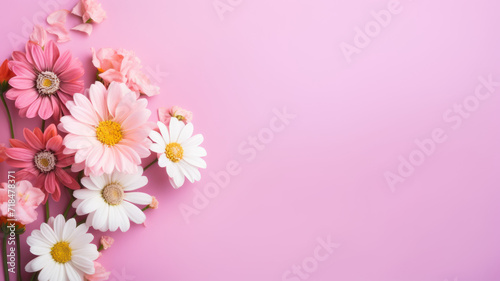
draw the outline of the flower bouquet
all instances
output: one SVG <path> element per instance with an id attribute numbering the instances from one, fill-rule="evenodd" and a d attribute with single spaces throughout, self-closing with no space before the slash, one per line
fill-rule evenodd
<path id="1" fill-rule="evenodd" d="M 47 17 L 48 27 L 36 25 L 23 51 L 12 51 L 12 58 L 7 58 L 0 67 L 0 96 L 4 105 L 6 118 L 2 117 L 10 126 L 10 145 L 0 145 L 0 162 L 11 167 L 0 189 L 0 221 L 3 234 L 2 255 L 5 280 L 22 280 L 21 270 L 31 273 L 31 280 L 107 280 L 110 274 L 97 260 L 105 249 L 111 246 L 113 238 L 103 234 L 97 245 L 92 243 L 95 236 L 88 231 L 92 228 L 98 232 L 130 231 L 131 223 L 142 224 L 146 221 L 145 210 L 158 208 L 158 202 L 154 196 L 138 191 L 148 184 L 147 169 L 155 163 L 166 169 L 166 177 L 174 188 L 182 187 L 186 179 L 192 183 L 201 179 L 199 168 L 207 168 L 203 158 L 207 153 L 200 145 L 203 141 L 202 134 L 193 135 L 192 113 L 177 106 L 158 109 L 159 122 L 151 123 L 147 97 L 159 94 L 160 88 L 155 86 L 141 70 L 141 62 L 133 52 L 123 49 L 102 48 L 98 50 L 90 49 L 96 72 L 87 74 L 97 79 L 92 85 L 85 85 L 83 79 L 86 75 L 80 61 L 72 55 L 70 50 L 62 50 L 58 44 L 69 40 L 69 31 L 66 27 L 66 16 L 82 17 L 82 23 L 70 29 L 79 32 L 92 33 L 92 25 L 100 23 L 106 18 L 106 13 L 95 0 L 80 0 L 71 11 L 64 10 L 56 11 Z M 35 129 L 24 128 L 22 137 L 14 135 L 16 116 L 37 120 Z M 20 263 L 20 239 L 26 239 L 33 257 L 25 266 Z M 34 222 L 44 209 L 45 221 L 29 234 L 24 234 L 26 225 Z M 50 204 L 65 204 L 64 212 L 58 214 L 50 213 Z M 142 161 L 152 153 L 156 154 L 155 160 L 146 166 Z M 57 42 L 48 38 L 56 35 Z"/>

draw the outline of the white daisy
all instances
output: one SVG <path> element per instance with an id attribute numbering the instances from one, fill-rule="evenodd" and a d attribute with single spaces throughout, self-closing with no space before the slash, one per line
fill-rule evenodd
<path id="1" fill-rule="evenodd" d="M 104 232 L 108 230 L 115 231 L 120 228 L 122 232 L 126 232 L 130 227 L 130 221 L 139 224 L 144 223 L 146 217 L 142 210 L 133 204 L 149 205 L 152 201 L 152 197 L 146 193 L 138 192 L 131 192 L 146 185 L 148 181 L 147 177 L 142 176 L 143 171 L 142 167 L 138 167 L 137 173 L 133 174 L 127 174 L 116 172 L 109 174 L 105 174 L 98 176 L 91 175 L 87 177 L 82 178 L 81 182 L 85 188 L 76 190 L 73 194 L 76 199 L 72 205 L 75 208 L 78 215 L 82 215 L 89 214 L 86 221 L 87 226 L 91 226 L 96 229 Z"/>
<path id="2" fill-rule="evenodd" d="M 25 268 L 26 272 L 36 272 L 41 270 L 37 280 L 43 281 L 52 280 L 61 281 L 65 280 L 74 281 L 79 281 L 83 280 L 84 274 L 94 274 L 94 265 L 93 261 L 97 259 L 99 255 L 96 245 L 90 243 L 94 237 L 91 233 L 87 233 L 88 227 L 84 225 L 76 226 L 76 219 L 71 219 L 66 222 L 63 215 L 59 215 L 54 219 L 52 216 L 47 223 L 42 223 L 39 230 L 33 230 L 31 234 L 27 239 L 27 243 L 30 247 L 31 253 L 38 256 L 27 264 Z"/>
<path id="3" fill-rule="evenodd" d="M 159 154 L 158 161 L 160 167 L 165 167 L 171 183 L 174 188 L 178 188 L 183 185 L 186 177 L 192 183 L 201 179 L 201 175 L 198 168 L 206 168 L 206 163 L 201 157 L 208 155 L 205 149 L 199 146 L 203 141 L 203 136 L 199 134 L 192 136 L 194 129 L 192 123 L 185 124 L 176 118 L 171 118 L 168 129 L 162 122 L 157 122 L 160 132 L 152 131 L 149 136 L 154 142 L 150 147 L 151 150 Z"/>

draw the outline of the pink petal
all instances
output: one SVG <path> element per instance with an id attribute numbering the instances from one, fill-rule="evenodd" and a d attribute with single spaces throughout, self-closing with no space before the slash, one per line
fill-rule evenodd
<path id="1" fill-rule="evenodd" d="M 60 89 L 66 93 L 72 95 L 76 94 L 77 93 L 83 94 L 83 81 L 70 81 L 72 82 L 68 82 L 62 83 L 60 85 Z"/>
<path id="2" fill-rule="evenodd" d="M 57 136 L 57 129 L 55 125 L 54 124 L 50 124 L 45 130 L 43 133 L 43 137 L 45 145 L 48 141 L 48 140 L 56 136 Z M 40 128 L 35 128 L 35 134 L 37 133 L 37 129 L 39 129 Z M 40 129 L 39 134 L 42 134 L 41 130 Z"/>
<path id="3" fill-rule="evenodd" d="M 23 133 L 23 135 L 26 140 L 28 144 L 36 150 L 42 150 L 45 148 L 43 143 L 41 139 L 38 137 L 31 131 L 27 128 L 24 128 Z"/>
<path id="4" fill-rule="evenodd" d="M 38 92 L 34 89 L 29 89 L 23 90 L 12 88 L 5 93 L 6 97 L 11 100 L 15 100 L 20 96 L 22 96 L 30 92 L 35 92 L 33 93 L 38 94 Z"/>
<path id="5" fill-rule="evenodd" d="M 47 41 L 47 35 L 46 31 L 43 27 L 39 25 L 35 25 L 32 33 L 30 36 L 30 41 L 43 47 L 44 47 Z"/>
<path id="6" fill-rule="evenodd" d="M 100 77 L 105 81 L 109 83 L 114 81 L 119 82 L 121 83 L 126 82 L 126 77 L 120 72 L 114 69 L 109 69 L 104 72 L 99 74 L 99 78 Z"/>
<path id="7" fill-rule="evenodd" d="M 46 176 L 44 186 L 45 190 L 49 193 L 54 193 L 56 186 L 58 186 L 56 181 L 55 174 L 56 173 L 50 172 L 46 174 Z"/>
<path id="8" fill-rule="evenodd" d="M 62 137 L 58 135 L 51 138 L 47 141 L 46 148 L 54 152 L 61 150 L 62 146 Z"/>
<path id="9" fill-rule="evenodd" d="M 30 89 L 35 87 L 35 81 L 32 79 L 27 78 L 20 76 L 15 76 L 9 80 L 9 84 L 14 88 L 19 89 Z"/>
<path id="10" fill-rule="evenodd" d="M 52 68 L 57 60 L 59 59 L 60 53 L 58 48 L 55 43 L 51 40 L 50 40 L 45 47 L 44 50 L 45 57 L 48 65 Z"/>
<path id="11" fill-rule="evenodd" d="M 41 102 L 41 98 L 39 96 L 28 108 L 28 109 L 26 112 L 26 117 L 29 118 L 33 118 L 37 115 L 39 107 L 40 107 Z"/>
<path id="12" fill-rule="evenodd" d="M 159 121 L 165 124 L 168 124 L 168 120 L 169 121 L 171 116 L 168 109 L 164 107 L 160 107 L 158 110 L 158 115 Z"/>
<path id="13" fill-rule="evenodd" d="M 25 53 L 18 51 L 14 51 L 12 54 L 14 61 L 21 62 L 27 64 L 29 64 L 29 62 L 27 61 Z M 9 62 L 9 67 L 11 67 L 10 64 L 12 62 Z"/>
<path id="14" fill-rule="evenodd" d="M 59 121 L 62 116 L 59 104 L 59 99 L 53 96 L 51 96 L 51 100 L 52 106 L 54 113 L 53 115 L 56 121 L 56 123 L 59 123 Z"/>
<path id="15" fill-rule="evenodd" d="M 69 13 L 69 11 L 64 9 L 60 10 L 59 10 L 52 13 L 47 17 L 47 23 L 50 25 L 61 24 L 65 24 L 66 22 L 67 16 Z"/>
<path id="16" fill-rule="evenodd" d="M 21 161 L 29 161 L 29 162 L 33 161 L 34 157 L 34 152 L 31 150 L 26 149 L 22 148 L 8 148 L 5 153 L 6 153 L 7 156 L 13 159 Z"/>
<path id="17" fill-rule="evenodd" d="M 60 168 L 56 168 L 55 172 L 60 181 L 66 186 L 73 190 L 80 189 L 80 186 L 76 180 L 67 174 L 67 172 Z"/>
<path id="18" fill-rule="evenodd" d="M 92 24 L 88 23 L 82 23 L 70 29 L 73 30 L 74 30 L 86 33 L 90 36 L 91 32 L 92 34 L 92 28 L 93 30 Z"/>
<path id="19" fill-rule="evenodd" d="M 62 159 L 58 158 L 57 166 L 61 167 L 63 168 L 73 164 L 75 162 L 73 157 L 70 157 Z"/>
<path id="20" fill-rule="evenodd" d="M 31 147 L 25 143 L 19 140 L 15 139 L 10 139 L 9 142 L 12 147 L 23 148 L 31 149 Z"/>
<path id="21" fill-rule="evenodd" d="M 70 66 L 72 57 L 70 51 L 68 50 L 61 55 L 59 57 L 54 65 L 53 70 L 54 73 L 60 73 L 65 70 Z"/>
<path id="22" fill-rule="evenodd" d="M 19 171 L 15 173 L 16 179 L 16 180 L 20 181 L 21 180 L 30 180 L 37 176 L 39 173 L 33 167 L 31 168 L 27 168 Z"/>
<path id="23" fill-rule="evenodd" d="M 39 94 L 34 90 L 30 90 L 32 91 L 26 91 L 21 95 L 18 96 L 15 102 L 15 106 L 18 108 L 24 108 L 30 106 L 39 96 Z"/>
<path id="24" fill-rule="evenodd" d="M 70 41 L 69 32 L 65 27 L 64 24 L 59 23 L 55 23 L 47 28 L 47 32 L 48 32 L 57 36 L 58 38 L 57 42 L 60 43 Z"/>
<path id="25" fill-rule="evenodd" d="M 50 97 L 41 97 L 41 104 L 38 113 L 41 119 L 46 120 L 50 118 L 53 114 L 54 113 L 51 102 Z"/>
<path id="26" fill-rule="evenodd" d="M 83 15 L 83 7 L 80 1 L 78 1 L 78 2 L 73 8 L 71 12 L 73 14 L 77 16 L 82 17 Z"/>
<path id="27" fill-rule="evenodd" d="M 27 58 L 31 63 L 35 65 L 35 66 L 39 72 L 45 71 L 47 70 L 47 66 L 45 61 L 45 57 L 41 46 L 38 45 L 30 42 L 28 42 L 26 46 L 28 50 L 27 54 Z"/>
<path id="28" fill-rule="evenodd" d="M 72 67 L 74 68 L 69 68 L 65 70 L 58 74 L 58 77 L 61 81 L 66 82 L 72 81 L 77 79 L 83 76 L 84 72 L 83 68 L 79 67 Z"/>
<path id="29" fill-rule="evenodd" d="M 21 76 L 25 78 L 29 78 L 34 80 L 36 78 L 36 74 L 33 68 L 29 62 L 28 63 L 25 57 L 26 62 L 16 61 L 11 61 L 9 62 L 9 66 L 14 73 L 18 76 Z"/>
<path id="30" fill-rule="evenodd" d="M 32 163 L 28 161 L 21 161 L 8 158 L 6 161 L 7 164 L 13 167 L 20 168 L 24 168 L 31 167 L 32 165 Z M 21 180 L 17 178 L 15 178 L 18 180 Z"/>

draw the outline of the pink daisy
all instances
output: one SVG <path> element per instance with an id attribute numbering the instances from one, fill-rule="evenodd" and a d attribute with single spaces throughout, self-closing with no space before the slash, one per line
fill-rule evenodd
<path id="1" fill-rule="evenodd" d="M 115 171 L 131 174 L 137 172 L 137 166 L 141 163 L 141 159 L 150 155 L 149 146 L 151 142 L 147 137 L 153 125 L 148 122 L 151 112 L 146 108 L 147 100 L 142 98 L 137 99 L 136 95 L 124 83 L 111 82 L 107 90 L 101 82 L 97 82 L 90 87 L 89 94 L 90 100 L 82 94 L 74 94 L 74 101 L 70 101 L 66 104 L 71 115 L 61 117 L 60 129 L 68 133 L 65 137 L 63 142 L 66 147 L 65 152 L 75 153 L 75 163 L 72 168 L 73 171 L 78 171 L 83 169 L 86 175 L 101 175 L 105 173 L 109 174 Z"/>
<path id="2" fill-rule="evenodd" d="M 33 132 L 26 128 L 23 131 L 24 137 L 27 143 L 14 139 L 9 140 L 12 147 L 5 150 L 8 157 L 7 162 L 11 166 L 23 169 L 15 173 L 16 181 L 23 180 L 28 180 L 32 182 L 34 186 L 41 188 L 45 195 L 45 201 L 50 193 L 55 201 L 59 201 L 61 193 L 60 189 L 60 185 L 66 186 L 74 190 L 81 188 L 77 181 L 68 174 L 63 168 L 68 166 L 74 163 L 74 155 L 62 153 L 64 149 L 62 137 L 57 134 L 57 129 L 53 123 L 43 133 L 39 128 L 35 128 Z"/>
<path id="3" fill-rule="evenodd" d="M 69 101 L 75 93 L 82 92 L 83 88 L 83 81 L 80 79 L 84 73 L 81 63 L 67 51 L 61 54 L 57 46 L 53 41 L 49 41 L 44 48 L 37 44 L 30 41 L 26 45 L 26 53 L 16 51 L 12 53 L 13 60 L 9 62 L 9 66 L 16 76 L 10 79 L 9 83 L 12 88 L 6 93 L 6 97 L 15 101 L 15 106 L 20 110 L 19 114 L 23 117 L 33 118 L 38 114 L 42 119 L 46 120 L 52 116 L 58 121 L 62 114 L 69 114 L 64 104 Z"/>

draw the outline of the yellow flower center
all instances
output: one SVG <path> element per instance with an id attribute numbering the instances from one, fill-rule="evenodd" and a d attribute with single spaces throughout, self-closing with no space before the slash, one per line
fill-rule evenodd
<path id="1" fill-rule="evenodd" d="M 104 187 L 102 191 L 102 196 L 106 203 L 110 205 L 118 205 L 122 203 L 125 194 L 122 187 L 120 185 L 112 183 Z"/>
<path id="2" fill-rule="evenodd" d="M 50 79 L 46 78 L 44 80 L 43 78 L 42 85 L 45 87 L 50 87 L 52 85 L 52 81 Z"/>
<path id="3" fill-rule="evenodd" d="M 101 121 L 96 129 L 96 136 L 98 140 L 102 143 L 107 145 L 112 146 L 118 143 L 123 137 L 121 130 L 121 126 L 119 123 L 112 121 L 107 120 L 109 121 Z"/>
<path id="4" fill-rule="evenodd" d="M 180 121 L 182 121 L 184 118 L 184 116 L 180 115 L 175 115 L 175 119 L 176 118 Z"/>
<path id="5" fill-rule="evenodd" d="M 45 71 L 40 73 L 39 73 L 36 80 L 36 87 L 38 91 L 39 94 L 45 96 L 49 96 L 56 93 L 59 90 L 61 81 L 55 73 L 49 71 Z"/>
<path id="6" fill-rule="evenodd" d="M 180 161 L 183 157 L 183 151 L 184 153 L 182 146 L 178 143 L 173 142 L 168 144 L 167 145 L 165 149 L 165 153 L 168 159 L 175 163 L 176 162 Z"/>
<path id="7" fill-rule="evenodd" d="M 51 249 L 51 253 L 52 257 L 56 262 L 64 264 L 65 263 L 71 260 L 72 255 L 72 251 L 70 247 L 68 242 L 57 242 Z"/>
<path id="8" fill-rule="evenodd" d="M 34 159 L 34 163 L 36 167 L 40 172 L 47 173 L 53 171 L 55 168 L 57 160 L 54 154 L 50 151 L 40 151 L 35 155 Z"/>

